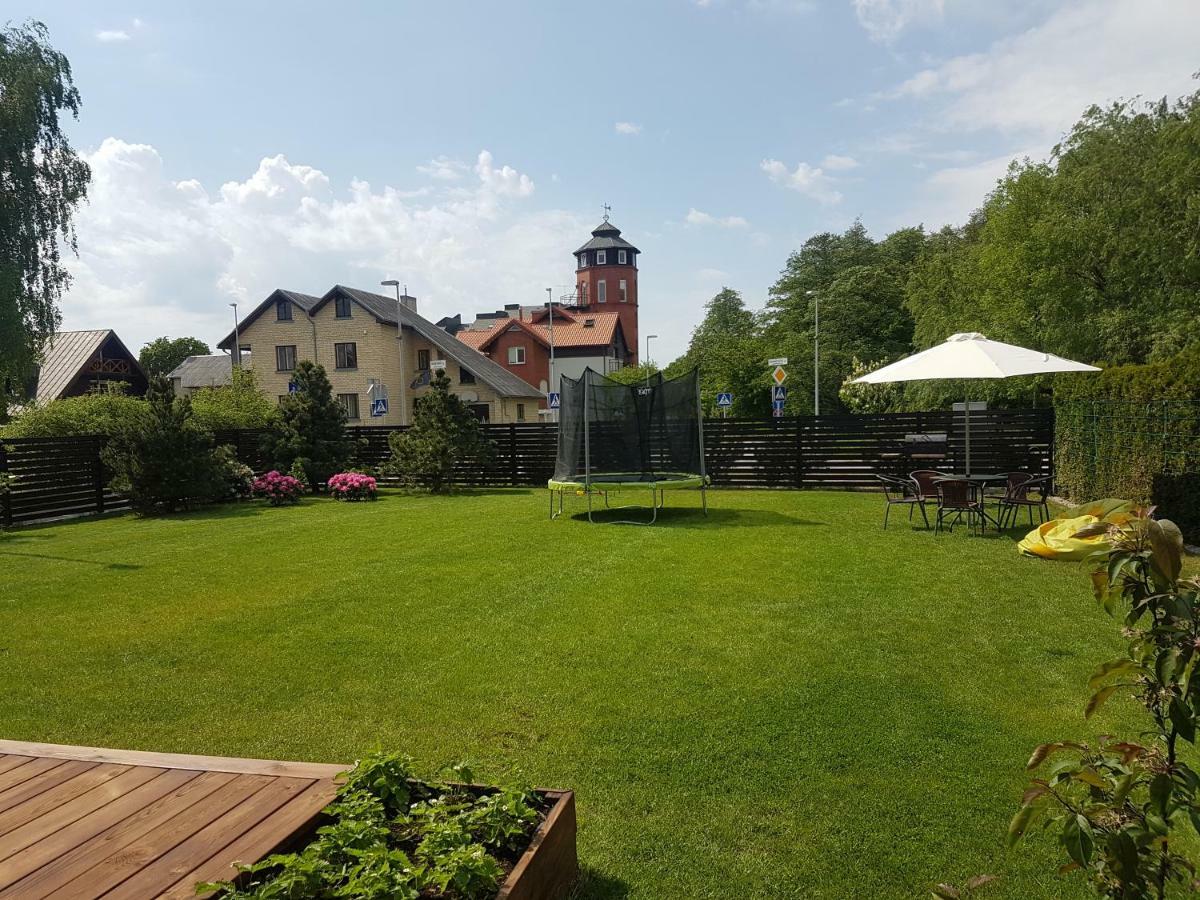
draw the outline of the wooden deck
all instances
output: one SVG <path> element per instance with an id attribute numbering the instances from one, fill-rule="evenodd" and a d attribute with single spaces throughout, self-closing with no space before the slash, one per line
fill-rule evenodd
<path id="1" fill-rule="evenodd" d="M 233 862 L 255 862 L 309 829 L 336 792 L 335 778 L 342 766 L 123 751 L 0 740 L 0 898 L 105 898 L 116 900 L 157 897 L 194 899 L 196 882 L 228 879 L 236 875 Z"/>

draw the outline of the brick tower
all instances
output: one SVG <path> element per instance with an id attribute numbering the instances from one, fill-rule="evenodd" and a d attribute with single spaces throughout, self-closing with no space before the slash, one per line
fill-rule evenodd
<path id="1" fill-rule="evenodd" d="M 576 297 L 579 306 L 598 311 L 617 311 L 630 355 L 630 364 L 635 365 L 639 362 L 638 319 L 638 258 L 640 251 L 620 236 L 620 230 L 610 222 L 606 212 L 600 225 L 591 232 L 592 238 L 575 252 L 577 262 L 576 281 Z"/>

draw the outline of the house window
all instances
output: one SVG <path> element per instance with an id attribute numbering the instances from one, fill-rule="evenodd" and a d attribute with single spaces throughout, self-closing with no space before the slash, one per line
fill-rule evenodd
<path id="1" fill-rule="evenodd" d="M 606 303 L 607 298 L 606 293 L 606 280 L 601 280 L 597 282 L 597 299 L 598 303 Z"/>
<path id="2" fill-rule="evenodd" d="M 606 250 L 598 250 L 596 254 L 596 265 L 602 265 L 606 264 Z"/>
<path id="3" fill-rule="evenodd" d="M 357 369 L 357 355 L 355 342 L 348 342 L 346 343 L 335 343 L 334 347 L 335 351 L 335 364 L 337 369 Z"/>
<path id="4" fill-rule="evenodd" d="M 285 394 L 283 395 L 278 395 L 278 405 L 283 406 L 289 395 Z"/>
<path id="5" fill-rule="evenodd" d="M 517 421 L 521 422 L 525 421 L 525 404 L 519 402 L 516 406 L 516 417 Z"/>
<path id="6" fill-rule="evenodd" d="M 348 420 L 359 420 L 359 412 L 358 395 L 354 393 L 337 394 L 337 399 L 345 411 Z"/>
<path id="7" fill-rule="evenodd" d="M 417 352 L 417 369 L 420 371 L 425 371 L 430 369 L 430 349 L 419 349 Z"/>
<path id="8" fill-rule="evenodd" d="M 579 268 L 585 268 L 587 265 L 587 254 L 582 252 L 579 256 Z"/>
<path id="9" fill-rule="evenodd" d="M 618 262 L 621 266 L 627 264 L 627 251 L 623 250 L 618 250 Z"/>
<path id="10" fill-rule="evenodd" d="M 348 297 L 340 296 L 335 297 L 335 318 L 351 318 L 351 302 Z"/>
<path id="11" fill-rule="evenodd" d="M 628 299 L 627 294 L 627 282 L 624 278 L 619 281 L 619 301 L 622 303 L 626 303 Z"/>
<path id="12" fill-rule="evenodd" d="M 508 348 L 508 363 L 511 365 L 521 365 L 526 363 L 526 350 L 524 346 L 514 346 Z"/>
<path id="13" fill-rule="evenodd" d="M 278 372 L 290 372 L 294 370 L 296 365 L 296 345 L 281 345 L 275 347 L 276 357 L 276 367 Z"/>
<path id="14" fill-rule="evenodd" d="M 460 367 L 459 372 L 459 384 L 476 384 L 476 379 L 473 373 L 465 369 Z"/>
<path id="15" fill-rule="evenodd" d="M 484 403 L 480 404 L 473 404 L 468 407 L 481 423 L 488 423 L 490 419 L 490 409 L 488 404 Z"/>
<path id="16" fill-rule="evenodd" d="M 276 302 L 277 321 L 292 321 L 292 309 L 290 301 L 286 300 L 280 300 Z"/>

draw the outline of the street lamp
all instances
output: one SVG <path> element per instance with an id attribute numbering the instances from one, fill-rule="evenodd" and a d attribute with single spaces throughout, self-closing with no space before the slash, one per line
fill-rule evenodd
<path id="1" fill-rule="evenodd" d="M 390 279 L 379 282 L 383 286 L 395 287 L 396 297 L 398 305 L 401 303 L 400 282 L 394 279 Z"/>
<path id="2" fill-rule="evenodd" d="M 396 292 L 397 306 L 397 316 L 396 320 L 397 330 L 397 360 L 400 372 L 400 380 L 397 385 L 398 401 L 400 408 L 400 424 L 406 424 L 406 400 L 404 392 L 405 381 L 403 355 L 403 326 L 401 322 L 400 307 L 402 306 L 399 281 L 394 279 L 381 280 L 381 286 L 394 287 Z"/>
<path id="3" fill-rule="evenodd" d="M 646 377 L 647 385 L 650 383 L 650 373 L 649 369 L 650 359 L 650 340 L 658 338 L 658 335 L 646 335 L 646 353 L 645 358 L 643 361 L 643 365 L 648 368 Z"/>
<path id="4" fill-rule="evenodd" d="M 820 415 L 819 359 L 819 295 L 817 291 L 809 290 L 805 294 L 813 299 L 814 307 L 814 415 Z"/>
<path id="5" fill-rule="evenodd" d="M 240 369 L 240 342 L 238 325 L 237 306 L 237 301 L 228 304 L 233 309 L 234 331 L 234 347 L 231 356 L 231 366 L 232 370 Z"/>
<path id="6" fill-rule="evenodd" d="M 555 360 L 555 350 L 553 326 L 553 288 L 547 286 L 549 318 L 549 369 L 548 373 L 549 379 L 549 392 L 556 392 L 557 386 L 554 378 Z"/>

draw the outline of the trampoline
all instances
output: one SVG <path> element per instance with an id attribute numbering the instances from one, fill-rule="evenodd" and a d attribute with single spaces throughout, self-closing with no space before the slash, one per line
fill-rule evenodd
<path id="1" fill-rule="evenodd" d="M 697 371 L 666 380 L 660 374 L 633 385 L 625 385 L 586 368 L 580 379 L 561 377 L 558 449 L 554 475 L 549 481 L 551 519 L 562 515 L 566 493 L 587 497 L 589 521 L 593 522 L 593 497 L 602 497 L 606 509 L 647 508 L 639 505 L 612 506 L 612 495 L 649 491 L 651 517 L 646 521 L 621 520 L 618 524 L 654 525 L 668 490 L 700 489 L 702 511 L 707 515 L 706 488 L 709 482 L 704 468 L 703 431 Z"/>

